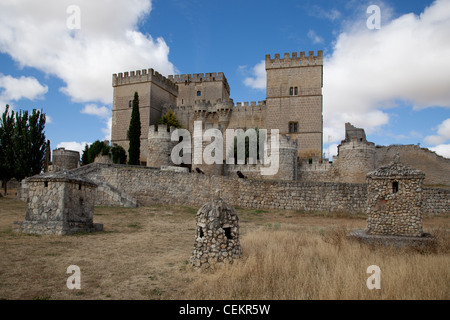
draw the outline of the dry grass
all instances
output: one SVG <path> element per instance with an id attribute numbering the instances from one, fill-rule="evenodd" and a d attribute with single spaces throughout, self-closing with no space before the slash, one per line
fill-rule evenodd
<path id="1" fill-rule="evenodd" d="M 262 228 L 242 238 L 242 246 L 246 249 L 244 258 L 231 266 L 226 266 L 204 275 L 202 280 L 197 281 L 188 294 L 195 299 L 271 299 L 294 300 L 315 299 L 325 300 L 348 299 L 450 299 L 450 271 L 448 267 L 450 262 L 448 247 L 440 247 L 437 252 L 421 252 L 414 250 L 402 250 L 390 248 L 373 248 L 350 241 L 345 237 L 349 230 L 341 226 L 326 231 L 321 234 L 313 231 L 300 233 L 295 226 L 287 226 L 276 229 Z M 378 265 L 381 270 L 381 290 L 369 290 L 366 285 L 366 280 L 370 275 L 365 272 L 370 265 Z M 447 234 L 445 241 L 448 243 L 449 239 Z"/>
<path id="2" fill-rule="evenodd" d="M 349 241 L 345 237 L 348 231 L 365 227 L 365 218 L 340 214 L 305 213 L 292 211 L 238 209 L 244 257 L 232 265 L 208 272 L 199 272 L 192 269 L 188 263 L 194 242 L 196 209 L 187 207 L 152 206 L 131 209 L 117 208 L 96 208 L 94 221 L 104 224 L 104 232 L 66 236 L 35 236 L 16 234 L 11 231 L 13 220 L 24 220 L 27 205 L 8 196 L 0 199 L 0 299 L 7 299 L 378 299 L 449 299 L 450 261 L 450 243 L 447 217 L 426 218 L 424 222 L 425 230 L 439 237 L 438 252 L 419 252 L 410 250 L 374 249 Z M 367 267 L 374 264 L 381 267 L 381 290 L 370 290 L 366 288 Z M 66 268 L 73 263 L 81 268 L 81 290 L 68 290 Z"/>

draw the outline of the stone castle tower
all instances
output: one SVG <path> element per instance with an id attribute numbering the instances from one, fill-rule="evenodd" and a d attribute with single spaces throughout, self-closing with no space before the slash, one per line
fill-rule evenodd
<path id="1" fill-rule="evenodd" d="M 298 154 L 301 159 L 308 159 L 312 158 L 321 159 L 323 140 L 322 98 L 323 76 L 323 52 L 319 51 L 317 56 L 314 56 L 314 52 L 310 51 L 307 57 L 303 51 L 298 57 L 294 52 L 291 57 L 286 53 L 282 59 L 278 53 L 272 60 L 268 54 L 265 61 L 267 76 L 267 112 L 266 125 L 267 129 L 279 129 L 281 134 L 286 134 L 298 140 L 299 149 Z"/>
<path id="2" fill-rule="evenodd" d="M 202 121 L 203 129 L 216 128 L 223 132 L 227 129 L 247 129 L 251 128 L 278 129 L 282 135 L 287 135 L 293 140 L 298 140 L 298 158 L 303 159 L 321 159 L 322 151 L 322 94 L 323 54 L 320 50 L 316 57 L 312 51 L 307 57 L 304 52 L 284 55 L 283 60 L 278 53 L 272 60 L 268 54 L 266 57 L 267 85 L 267 97 L 266 101 L 235 103 L 230 97 L 230 87 L 224 73 L 213 73 L 163 76 L 152 69 L 114 74 L 112 83 L 114 90 L 111 142 L 128 150 L 127 132 L 131 116 L 132 103 L 134 92 L 138 92 L 142 131 L 141 132 L 141 163 L 154 166 L 154 163 L 147 163 L 147 159 L 152 159 L 149 138 L 156 136 L 149 132 L 150 125 L 156 126 L 160 118 L 170 109 L 174 111 L 182 126 L 192 133 L 194 121 Z"/>

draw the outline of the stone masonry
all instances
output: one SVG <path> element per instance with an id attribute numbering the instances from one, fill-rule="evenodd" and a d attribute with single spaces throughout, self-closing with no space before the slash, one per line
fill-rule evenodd
<path id="1" fill-rule="evenodd" d="M 239 238 L 239 220 L 236 212 L 234 208 L 223 200 L 217 195 L 216 199 L 206 203 L 198 210 L 196 218 L 197 224 L 195 244 L 190 261 L 193 266 L 197 268 L 208 268 L 219 263 L 231 263 L 242 256 L 242 251 Z"/>
<path id="2" fill-rule="evenodd" d="M 322 96 L 323 74 L 323 51 L 311 52 L 307 56 L 304 52 L 287 54 L 282 58 L 276 53 L 273 59 L 268 54 L 265 59 L 267 75 L 267 100 L 257 102 L 234 103 L 230 96 L 230 88 L 223 72 L 163 76 L 152 69 L 113 74 L 113 89 L 112 144 L 117 144 L 128 150 L 127 132 L 131 115 L 131 103 L 134 93 L 138 91 L 142 130 L 141 141 L 141 164 L 147 161 L 149 149 L 148 143 L 149 127 L 156 124 L 169 109 L 174 111 L 182 126 L 192 133 L 194 121 L 202 121 L 205 128 L 216 128 L 223 132 L 227 129 L 247 129 L 257 127 L 261 129 L 278 129 L 280 133 L 299 141 L 297 152 L 300 158 L 311 158 L 322 159 Z M 212 170 L 212 172 L 222 172 L 222 170 Z"/>
<path id="3" fill-rule="evenodd" d="M 93 219 L 95 199 L 97 185 L 91 181 L 85 178 L 81 178 L 65 171 L 53 173 L 48 173 L 28 178 L 27 181 L 28 192 L 27 197 L 27 209 L 25 221 L 15 221 L 12 229 L 16 232 L 34 234 L 55 234 L 59 235 L 70 234 L 78 232 L 89 232 L 100 231 L 104 228 L 101 224 L 93 223 Z"/>
<path id="4" fill-rule="evenodd" d="M 402 165 L 397 159 L 388 166 L 380 168 L 368 174 L 367 215 L 367 234 L 376 235 L 383 235 L 406 236 L 419 237 L 423 235 L 422 224 L 423 213 L 422 210 L 422 203 L 423 181 L 425 176 L 421 171 Z"/>

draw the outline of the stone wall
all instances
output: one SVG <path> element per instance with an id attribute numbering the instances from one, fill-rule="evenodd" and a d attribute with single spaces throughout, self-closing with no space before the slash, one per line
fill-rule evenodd
<path id="1" fill-rule="evenodd" d="M 366 185 L 362 184 L 314 183 L 304 183 L 293 181 L 257 180 L 241 179 L 237 177 L 211 176 L 194 173 L 182 173 L 162 171 L 154 168 L 98 164 L 91 164 L 89 169 L 79 173 L 97 183 L 101 181 L 111 186 L 125 190 L 142 204 L 170 204 L 200 206 L 214 198 L 216 189 L 220 189 L 222 198 L 234 206 L 259 209 L 289 209 L 313 211 L 347 211 L 351 213 L 361 213 L 365 211 Z"/>
<path id="2" fill-rule="evenodd" d="M 429 215 L 450 214 L 450 189 L 436 188 L 424 187 L 422 194 L 422 205 L 423 205 L 422 209 L 425 215 Z"/>
<path id="3" fill-rule="evenodd" d="M 67 150 L 64 148 L 59 148 L 54 150 L 53 149 L 52 164 L 52 171 L 71 170 L 79 167 L 80 157 L 80 153 L 77 151 Z"/>
<path id="4" fill-rule="evenodd" d="M 93 223 L 94 206 L 96 201 L 95 197 L 97 185 L 91 181 L 68 173 L 67 171 L 60 173 L 51 173 L 30 177 L 27 181 L 27 211 L 25 217 L 25 221 L 15 221 L 13 227 L 13 231 L 22 233 L 37 234 L 70 234 L 78 232 L 92 232 L 102 230 L 102 225 Z"/>

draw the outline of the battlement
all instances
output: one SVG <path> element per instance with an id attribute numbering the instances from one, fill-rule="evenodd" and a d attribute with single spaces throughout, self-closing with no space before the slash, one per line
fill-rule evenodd
<path id="1" fill-rule="evenodd" d="M 313 51 L 309 51 L 308 56 L 306 56 L 305 52 L 300 52 L 300 56 L 297 55 L 297 52 L 292 53 L 291 57 L 289 53 L 285 53 L 283 58 L 280 58 L 280 54 L 275 54 L 273 60 L 270 55 L 266 55 L 265 60 L 266 70 L 271 69 L 294 67 L 323 66 L 323 51 L 319 50 L 315 56 Z"/>
<path id="2" fill-rule="evenodd" d="M 222 81 L 227 89 L 228 92 L 230 92 L 230 88 L 227 80 L 223 72 L 219 72 L 217 73 L 206 73 L 192 74 L 170 75 L 169 74 L 168 79 L 177 84 L 184 83 L 188 83 L 192 82 L 196 83 L 207 82 Z"/>
<path id="3" fill-rule="evenodd" d="M 168 132 L 167 127 L 165 124 L 159 125 L 151 125 L 149 126 L 148 137 L 149 139 L 153 139 L 157 138 L 162 139 L 170 139 L 172 133 L 176 128 L 171 126 L 169 131 Z"/>
<path id="4" fill-rule="evenodd" d="M 260 111 L 266 108 L 266 101 L 264 100 L 262 101 L 257 101 L 259 102 L 254 101 L 248 102 L 237 102 L 235 106 L 235 109 L 237 112 L 242 111 L 247 111 L 250 109 L 253 111 Z"/>
<path id="5" fill-rule="evenodd" d="M 155 83 L 159 85 L 167 90 L 171 91 L 174 95 L 178 95 L 178 88 L 176 84 L 153 69 L 145 69 L 127 72 L 115 74 L 113 74 L 112 81 L 112 86 L 114 87 L 122 85 L 134 84 L 136 83 L 151 82 Z"/>

